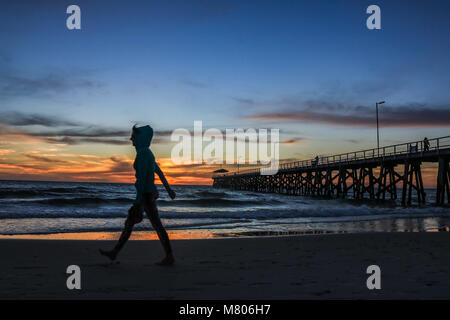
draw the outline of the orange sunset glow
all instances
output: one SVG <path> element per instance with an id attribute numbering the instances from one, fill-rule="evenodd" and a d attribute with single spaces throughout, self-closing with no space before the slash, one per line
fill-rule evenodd
<path id="1" fill-rule="evenodd" d="M 71 145 L 62 141 L 54 144 L 50 137 L 38 137 L 25 133 L 18 133 L 11 130 L 4 130 L 0 135 L 1 140 L 0 149 L 0 179 L 56 181 L 131 183 L 135 182 L 133 165 L 135 150 L 125 139 L 123 145 L 114 146 L 107 146 L 100 144 Z M 195 164 L 174 164 L 169 157 L 158 157 L 159 154 L 170 155 L 170 149 L 173 144 L 164 140 L 152 146 L 160 166 L 165 173 L 170 184 L 179 185 L 210 185 L 212 181 L 211 177 L 213 171 L 224 166 L 219 165 Z M 281 150 L 289 154 L 296 150 L 308 150 L 312 148 L 302 140 L 286 139 L 281 142 Z M 434 187 L 436 183 L 436 165 L 430 164 L 423 167 L 423 177 L 425 186 L 429 188 Z M 306 151 L 301 159 L 312 157 L 313 153 Z M 236 171 L 236 165 L 225 165 L 231 171 Z M 292 157 L 282 162 L 289 162 L 297 159 Z M 245 164 L 240 166 L 245 169 Z"/>

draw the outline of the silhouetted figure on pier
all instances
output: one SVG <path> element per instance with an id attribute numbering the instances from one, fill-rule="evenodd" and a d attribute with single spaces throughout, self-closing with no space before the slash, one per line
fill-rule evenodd
<path id="1" fill-rule="evenodd" d="M 427 137 L 425 137 L 423 141 L 424 147 L 424 151 L 429 151 L 430 145 L 429 141 Z"/>
<path id="2" fill-rule="evenodd" d="M 100 249 L 100 253 L 106 256 L 112 260 L 115 260 L 117 255 L 131 235 L 134 224 L 140 223 L 143 218 L 143 211 L 145 211 L 163 246 L 166 256 L 158 265 L 173 265 L 174 259 L 168 235 L 160 220 L 156 204 L 156 200 L 158 197 L 158 192 L 154 183 L 154 173 L 157 173 L 164 185 L 170 197 L 174 199 L 176 195 L 169 185 L 163 173 L 156 162 L 153 154 L 149 148 L 153 135 L 153 130 L 149 125 L 137 128 L 133 125 L 131 140 L 137 151 L 136 158 L 133 166 L 136 172 L 136 180 L 135 184 L 136 190 L 136 200 L 129 210 L 124 229 L 115 247 L 110 251 L 105 251 Z"/>
<path id="3" fill-rule="evenodd" d="M 313 161 L 313 165 L 316 166 L 319 164 L 319 158 L 320 157 L 316 156 Z"/>

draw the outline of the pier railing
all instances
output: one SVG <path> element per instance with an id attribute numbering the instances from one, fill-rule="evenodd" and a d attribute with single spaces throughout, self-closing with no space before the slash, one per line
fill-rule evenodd
<path id="1" fill-rule="evenodd" d="M 413 154 L 431 152 L 435 152 L 444 149 L 450 148 L 450 136 L 446 136 L 442 137 L 429 139 L 429 147 L 427 148 L 423 140 L 404 143 L 363 150 L 328 156 L 321 156 L 311 159 L 279 164 L 278 170 L 313 167 L 323 165 L 342 163 L 359 160 L 366 160 L 386 157 L 390 157 L 398 155 Z M 254 169 L 242 170 L 238 172 L 232 172 L 225 174 L 216 175 L 213 177 L 241 174 L 256 173 L 260 171 L 260 168 L 252 168 Z"/>

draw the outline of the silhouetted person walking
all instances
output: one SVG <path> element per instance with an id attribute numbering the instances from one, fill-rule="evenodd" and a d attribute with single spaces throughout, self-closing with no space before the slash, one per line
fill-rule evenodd
<path id="1" fill-rule="evenodd" d="M 173 265 L 174 259 L 168 235 L 160 220 L 156 204 L 156 200 L 158 197 L 158 192 L 154 183 L 154 173 L 157 173 L 164 185 L 170 197 L 174 199 L 176 195 L 169 185 L 163 173 L 156 162 L 153 154 L 149 148 L 153 135 L 153 130 L 149 125 L 137 128 L 133 126 L 131 140 L 137 151 L 136 158 L 133 166 L 136 172 L 136 180 L 135 184 L 136 190 L 136 200 L 129 210 L 124 229 L 114 249 L 110 251 L 105 251 L 100 249 L 100 253 L 106 256 L 112 260 L 115 260 L 117 255 L 131 235 L 134 224 L 142 222 L 143 216 L 143 211 L 145 211 L 163 246 L 166 256 L 158 265 Z"/>
<path id="2" fill-rule="evenodd" d="M 429 151 L 430 145 L 429 141 L 427 137 L 425 137 L 423 141 L 424 147 L 424 151 Z"/>
<path id="3" fill-rule="evenodd" d="M 313 164 L 315 166 L 317 166 L 319 162 L 319 158 L 317 155 L 314 159 Z"/>

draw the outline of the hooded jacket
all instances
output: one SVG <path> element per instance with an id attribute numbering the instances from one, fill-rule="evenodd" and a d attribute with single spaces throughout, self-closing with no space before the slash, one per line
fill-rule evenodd
<path id="1" fill-rule="evenodd" d="M 136 197 L 134 204 L 141 204 L 143 193 L 148 192 L 153 192 L 157 190 L 154 181 L 155 180 L 154 175 L 156 167 L 155 158 L 149 147 L 153 136 L 153 129 L 148 125 L 142 127 L 136 128 L 133 134 L 134 138 L 134 142 L 137 154 L 133 166 L 135 170 L 136 183 L 135 181 Z"/>

